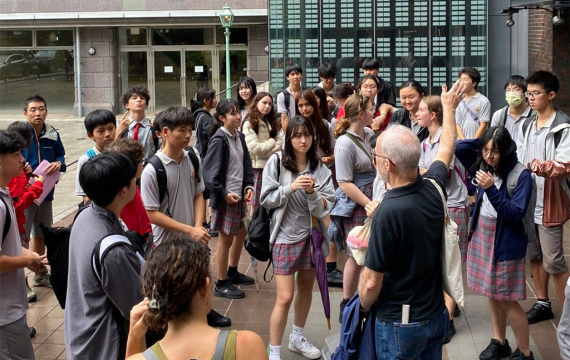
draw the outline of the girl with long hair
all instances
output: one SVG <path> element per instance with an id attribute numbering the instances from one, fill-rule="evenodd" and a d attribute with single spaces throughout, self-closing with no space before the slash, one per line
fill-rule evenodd
<path id="1" fill-rule="evenodd" d="M 502 127 L 492 127 L 485 131 L 480 139 L 458 141 L 455 154 L 471 173 L 478 188 L 477 197 L 472 216 L 470 238 L 467 256 L 467 284 L 470 289 L 487 297 L 490 310 L 493 337 L 488 347 L 480 353 L 480 359 L 490 359 L 508 357 L 512 351 L 506 338 L 506 325 L 508 319 L 515 336 L 518 347 L 510 359 L 535 359 L 529 348 L 529 326 L 527 316 L 519 302 L 526 299 L 526 291 L 525 258 L 530 236 L 537 236 L 533 219 L 536 197 L 536 193 L 530 171 L 518 161 L 515 144 L 506 128 Z M 529 207 L 531 213 L 527 214 Z"/>
<path id="2" fill-rule="evenodd" d="M 373 197 L 373 184 L 377 173 L 373 163 L 370 141 L 374 133 L 369 127 L 373 120 L 374 106 L 370 98 L 355 93 L 346 100 L 345 107 L 346 116 L 338 120 L 334 133 L 336 138 L 335 151 L 335 160 L 336 176 L 340 191 L 337 190 L 336 204 L 332 212 L 331 221 L 329 228 L 329 233 L 338 246 L 346 249 L 349 256 L 344 268 L 343 281 L 343 299 L 340 306 L 340 318 L 347 302 L 356 292 L 361 268 L 354 259 L 349 248 L 345 245 L 348 234 L 354 227 L 363 225 L 367 216 L 365 208 L 371 201 Z"/>
<path id="3" fill-rule="evenodd" d="M 248 77 L 244 77 L 239 80 L 237 87 L 238 89 L 238 94 L 237 99 L 241 110 L 242 120 L 245 119 L 256 95 L 257 95 L 257 88 L 255 82 L 252 78 Z"/>
<path id="4" fill-rule="evenodd" d="M 140 360 L 155 358 L 163 360 L 190 359 L 213 359 L 218 343 L 224 344 L 223 359 L 230 360 L 267 359 L 265 346 L 260 336 L 250 331 L 239 331 L 233 330 L 228 333 L 209 326 L 207 320 L 207 315 L 212 307 L 212 295 L 214 283 L 210 273 L 210 253 L 201 243 L 184 239 L 174 238 L 165 241 L 150 253 L 142 272 L 143 301 L 132 308 L 130 320 L 130 329 L 127 344 L 126 357 L 130 360 Z M 146 350 L 145 335 L 148 328 L 158 332 L 166 331 L 165 337 Z"/>
<path id="5" fill-rule="evenodd" d="M 290 306 L 293 301 L 296 282 L 297 288 L 293 327 L 287 348 L 310 359 L 319 359 L 322 353 L 306 339 L 303 333 L 311 305 L 313 285 L 315 278 L 314 262 L 312 257 L 310 232 L 314 226 L 326 236 L 326 230 L 323 220 L 329 213 L 334 201 L 334 191 L 330 171 L 319 159 L 316 153 L 314 126 L 303 116 L 295 116 L 289 122 L 286 130 L 285 145 L 282 156 L 278 153 L 271 156 L 264 170 L 261 199 L 261 205 L 268 209 L 274 209 L 272 213 L 270 243 L 272 247 L 273 266 L 275 273 L 277 293 L 276 303 L 270 319 L 270 339 L 269 343 L 271 360 L 280 360 L 281 346 Z M 328 241 L 324 241 L 322 247 L 324 256 L 328 254 Z"/>
<path id="6" fill-rule="evenodd" d="M 273 98 L 268 92 L 260 92 L 255 96 L 243 125 L 242 129 L 252 162 L 254 182 L 254 196 L 250 203 L 252 207 L 251 215 L 260 204 L 260 197 L 262 185 L 262 176 L 263 170 L 270 156 L 282 149 L 282 139 L 279 133 L 279 127 L 277 120 L 276 113 L 273 106 Z"/>
<path id="7" fill-rule="evenodd" d="M 454 159 L 451 163 L 449 169 L 449 175 L 446 187 L 447 199 L 447 205 L 450 217 L 458 226 L 457 234 L 459 238 L 462 260 L 464 263 L 467 255 L 468 237 L 468 212 L 466 205 L 469 201 L 466 185 L 466 177 L 465 169 L 462 164 Z M 443 113 L 443 108 L 440 96 L 428 96 L 423 98 L 420 103 L 416 115 L 417 122 L 419 126 L 428 130 L 429 136 L 421 142 L 421 156 L 419 164 L 419 169 L 421 174 L 425 173 L 431 165 L 439 148 L 439 141 L 442 129 Z M 454 313 L 456 308 L 456 303 L 451 297 L 445 294 L 445 302 L 449 312 L 450 320 L 450 330 L 447 336 L 444 340 L 444 344 L 449 342 L 456 331 L 453 320 Z"/>
<path id="8" fill-rule="evenodd" d="M 211 223 L 211 230 L 219 232 L 219 238 L 216 263 L 218 280 L 213 295 L 233 299 L 243 298 L 245 293 L 231 284 L 254 284 L 253 278 L 238 272 L 237 268 L 246 235 L 246 231 L 243 221 L 245 214 L 245 202 L 251 201 L 253 194 L 253 171 L 248 149 L 245 141 L 245 137 L 239 130 L 241 123 L 241 112 L 237 102 L 230 99 L 223 99 L 216 108 L 215 123 L 212 130 L 215 131 L 210 140 L 207 154 L 204 160 L 203 174 L 205 185 L 210 191 Z"/>
<path id="9" fill-rule="evenodd" d="M 217 104 L 216 91 L 212 89 L 205 88 L 201 88 L 191 100 L 191 108 L 195 121 L 196 136 L 195 147 L 199 152 L 202 159 L 204 159 L 207 149 L 208 142 L 211 135 L 211 128 L 213 119 L 211 113 L 212 109 L 216 108 Z"/>

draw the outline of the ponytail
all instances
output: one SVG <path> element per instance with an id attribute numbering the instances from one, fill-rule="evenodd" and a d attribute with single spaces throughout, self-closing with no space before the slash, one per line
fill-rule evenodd
<path id="1" fill-rule="evenodd" d="M 216 94 L 215 90 L 207 88 L 201 88 L 190 101 L 191 109 L 192 113 L 204 107 L 205 101 L 209 100 L 211 102 L 215 98 Z"/>
<path id="2" fill-rule="evenodd" d="M 339 119 L 336 122 L 333 134 L 335 138 L 337 138 L 345 134 L 350 125 L 350 123 L 348 119 L 344 116 Z"/>

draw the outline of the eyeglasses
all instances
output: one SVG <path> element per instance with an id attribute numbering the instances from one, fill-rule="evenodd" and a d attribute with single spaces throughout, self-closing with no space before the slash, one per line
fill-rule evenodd
<path id="1" fill-rule="evenodd" d="M 380 157 L 385 159 L 389 161 L 392 165 L 392 166 L 396 167 L 396 165 L 392 160 L 387 157 L 380 155 L 375 154 L 375 152 L 371 152 L 370 155 L 372 156 L 373 160 L 373 164 L 376 165 L 377 165 L 376 157 Z"/>
<path id="2" fill-rule="evenodd" d="M 498 149 L 489 150 L 485 148 L 484 149 L 483 147 L 482 152 L 484 156 L 489 156 L 495 157 L 499 156 L 500 153 Z"/>
<path id="3" fill-rule="evenodd" d="M 541 94 L 545 94 L 549 92 L 543 91 L 535 91 L 533 92 L 525 92 L 525 94 L 528 98 L 532 98 L 540 96 Z"/>

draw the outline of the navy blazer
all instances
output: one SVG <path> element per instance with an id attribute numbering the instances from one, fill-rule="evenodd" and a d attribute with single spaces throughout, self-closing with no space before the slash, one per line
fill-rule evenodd
<path id="1" fill-rule="evenodd" d="M 219 208 L 228 193 L 226 189 L 226 178 L 229 161 L 229 144 L 226 133 L 222 129 L 218 129 L 209 141 L 208 149 L 203 162 L 203 176 L 205 185 L 210 192 L 210 206 L 213 208 Z M 244 176 L 240 195 L 243 200 L 245 196 L 245 189 L 254 185 L 252 164 L 248 149 L 245 140 L 245 136 L 240 132 L 238 132 L 244 151 L 243 163 L 244 171 Z"/>
<path id="2" fill-rule="evenodd" d="M 494 257 L 495 261 L 503 261 L 523 258 L 526 254 L 528 239 L 523 221 L 530 202 L 533 188 L 533 181 L 529 169 L 522 171 L 511 197 L 508 192 L 507 179 L 508 175 L 518 162 L 516 151 L 516 146 L 513 141 L 513 149 L 507 157 L 500 159 L 501 162 L 508 162 L 504 174 L 500 174 L 503 181 L 499 189 L 494 185 L 485 190 L 479 185 L 477 199 L 473 209 L 469 237 L 470 241 L 477 224 L 484 193 L 486 193 L 489 200 L 497 212 L 497 225 L 495 235 Z M 481 148 L 479 139 L 459 140 L 454 154 L 470 173 L 474 179 L 477 169 L 473 169 Z"/>

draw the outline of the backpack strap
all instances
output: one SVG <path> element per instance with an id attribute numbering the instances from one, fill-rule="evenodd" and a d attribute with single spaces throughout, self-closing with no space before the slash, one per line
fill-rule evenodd
<path id="1" fill-rule="evenodd" d="M 141 254 L 135 251 L 132 245 L 130 240 L 125 235 L 119 234 L 111 234 L 104 237 L 96 243 L 92 253 L 92 269 L 95 275 L 100 282 L 102 282 L 102 278 L 101 271 L 104 258 L 108 251 L 113 248 L 120 245 L 127 246 L 133 250 L 137 255 L 138 260 L 140 261 L 141 265 L 143 265 L 145 261 Z"/>
<path id="2" fill-rule="evenodd" d="M 519 178 L 522 173 L 527 167 L 522 164 L 519 161 L 515 166 L 510 172 L 507 177 L 507 188 L 509 196 L 513 196 L 512 195 L 517 184 Z"/>
<path id="3" fill-rule="evenodd" d="M 146 349 L 142 354 L 145 359 L 146 360 L 159 360 L 159 359 L 156 355 L 152 349 L 152 347 L 150 347 Z"/>
<path id="4" fill-rule="evenodd" d="M 364 152 L 370 160 L 371 164 L 373 161 L 372 156 L 370 152 L 371 151 L 366 151 L 366 150 L 362 144 L 351 134 L 347 132 L 345 134 Z"/>
<path id="5" fill-rule="evenodd" d="M 505 126 L 508 113 L 508 106 L 507 106 L 503 108 L 502 109 L 500 115 L 499 122 L 499 126 L 505 127 L 503 126 Z"/>
<path id="6" fill-rule="evenodd" d="M 218 337 L 216 344 L 215 353 L 213 357 L 213 360 L 223 360 L 226 344 L 227 340 L 230 330 L 221 330 Z"/>
<path id="7" fill-rule="evenodd" d="M 273 269 L 271 277 L 268 281 L 266 277 L 269 269 L 269 268 L 272 264 L 272 256 L 270 256 L 266 269 L 265 269 L 263 278 L 265 282 L 269 282 L 273 279 L 274 275 L 274 267 Z M 281 166 L 281 157 L 280 152 L 276 152 L 277 160 L 277 181 L 280 182 Z M 269 218 L 272 219 L 272 216 L 274 209 L 270 209 L 272 210 L 269 210 Z M 271 245 L 270 248 L 272 248 Z"/>
<path id="8" fill-rule="evenodd" d="M 292 117 L 293 115 L 294 114 L 289 114 L 290 96 L 291 95 L 287 89 L 286 89 L 282 91 L 282 92 L 284 96 L 285 107 L 286 107 L 289 117 Z"/>
<path id="9" fill-rule="evenodd" d="M 200 163 L 198 157 L 195 152 L 193 147 L 188 147 L 187 149 L 189 157 L 193 166 L 195 174 L 195 178 L 197 184 L 198 183 L 200 182 L 199 170 L 200 172 Z"/>
<path id="10" fill-rule="evenodd" d="M 148 161 L 155 169 L 158 186 L 159 192 L 159 201 L 161 205 L 165 197 L 168 193 L 167 182 L 167 176 L 166 171 L 164 165 L 161 160 L 158 156 L 155 155 L 148 160 Z"/>
<path id="11" fill-rule="evenodd" d="M 11 223 L 11 214 L 8 205 L 4 199 L 0 196 L 0 200 L 4 205 L 6 211 L 6 215 L 4 221 L 4 225 L 2 235 L 2 243 L 3 243 L 7 236 L 10 229 Z"/>
<path id="12" fill-rule="evenodd" d="M 471 109 L 470 109 L 465 100 L 462 100 L 461 103 L 464 108 L 472 118 L 473 120 L 479 124 L 480 121 L 477 115 L 475 115 Z"/>
<path id="13" fill-rule="evenodd" d="M 87 155 L 88 159 L 94 158 L 97 155 L 93 149 L 92 148 L 88 150 L 84 153 Z"/>

